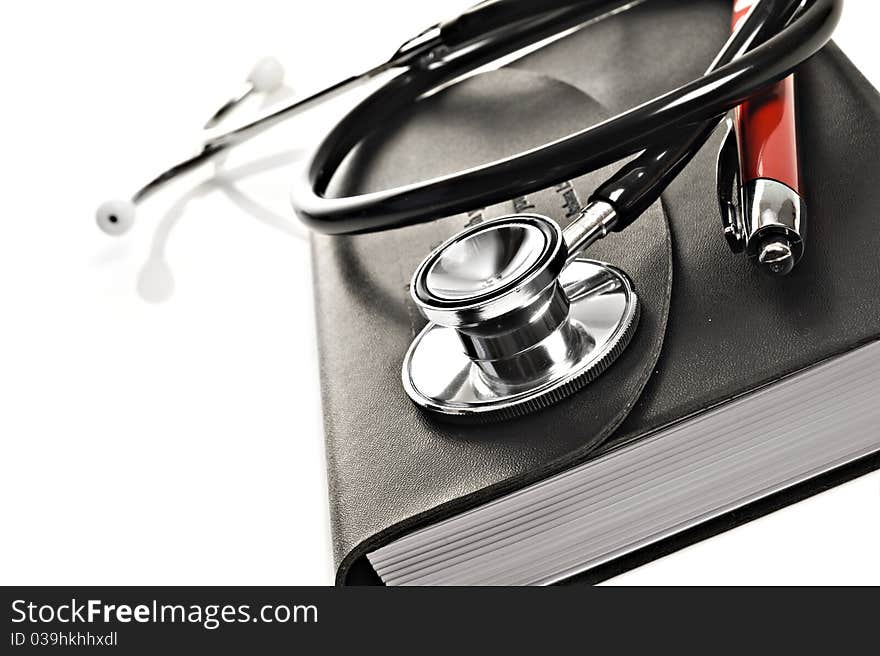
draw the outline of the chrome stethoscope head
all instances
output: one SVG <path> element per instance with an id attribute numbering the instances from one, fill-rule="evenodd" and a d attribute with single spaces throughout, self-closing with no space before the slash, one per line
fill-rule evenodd
<path id="1" fill-rule="evenodd" d="M 614 361 L 627 345 L 636 328 L 640 303 L 625 273 L 607 264 L 576 257 L 578 251 L 603 233 L 614 213 L 593 206 L 564 233 L 554 221 L 536 214 L 513 215 L 482 223 L 463 231 L 432 251 L 417 269 L 411 283 L 411 296 L 429 323 L 414 340 L 405 356 L 402 373 L 404 389 L 415 403 L 426 409 L 454 417 L 487 420 L 515 417 L 556 402 L 590 382 Z M 593 228 L 585 232 L 584 223 Z"/>

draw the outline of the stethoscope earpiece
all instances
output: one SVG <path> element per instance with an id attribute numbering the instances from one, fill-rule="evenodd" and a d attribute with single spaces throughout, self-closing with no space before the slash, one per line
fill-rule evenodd
<path id="1" fill-rule="evenodd" d="M 96 212 L 96 221 L 99 228 L 105 233 L 112 236 L 120 236 L 129 231 L 134 224 L 137 212 L 136 205 L 132 200 L 121 200 L 117 199 L 104 202 L 98 208 Z"/>
<path id="2" fill-rule="evenodd" d="M 211 129 L 215 127 L 246 100 L 254 94 L 269 95 L 276 92 L 284 85 L 285 70 L 278 60 L 273 57 L 263 57 L 255 63 L 247 77 L 244 86 L 218 109 L 204 125 L 204 129 Z"/>
<path id="3" fill-rule="evenodd" d="M 283 67 L 279 61 L 273 57 L 264 57 L 257 61 L 248 75 L 247 80 L 252 86 L 255 93 L 262 93 L 266 94 L 273 93 L 282 87 L 284 80 L 285 73 Z"/>

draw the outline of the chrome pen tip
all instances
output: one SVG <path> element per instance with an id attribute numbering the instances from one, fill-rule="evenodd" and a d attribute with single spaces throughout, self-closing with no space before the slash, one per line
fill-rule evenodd
<path id="1" fill-rule="evenodd" d="M 773 275 L 780 276 L 788 275 L 793 270 L 796 263 L 796 257 L 790 241 L 784 236 L 775 236 L 765 240 L 759 248 L 758 259 L 759 264 L 764 270 Z"/>

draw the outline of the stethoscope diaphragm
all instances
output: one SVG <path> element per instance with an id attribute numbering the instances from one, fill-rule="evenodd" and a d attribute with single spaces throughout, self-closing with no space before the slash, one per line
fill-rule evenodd
<path id="1" fill-rule="evenodd" d="M 557 402 L 595 379 L 623 352 L 635 332 L 639 316 L 639 301 L 631 282 L 623 271 L 596 260 L 578 259 L 568 262 L 568 250 L 561 230 L 552 220 L 534 215 L 514 215 L 475 226 L 444 243 L 427 257 L 413 277 L 412 295 L 419 308 L 431 321 L 412 342 L 402 365 L 403 387 L 418 406 L 454 419 L 488 421 L 516 417 Z M 482 271 L 486 266 L 497 272 L 488 285 Z"/>

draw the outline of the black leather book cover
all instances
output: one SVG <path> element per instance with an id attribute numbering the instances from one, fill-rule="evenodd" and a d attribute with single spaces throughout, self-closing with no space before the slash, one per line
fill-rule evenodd
<path id="1" fill-rule="evenodd" d="M 656 204 L 631 228 L 599 243 L 587 255 L 623 267 L 632 277 L 643 304 L 639 330 L 624 356 L 585 390 L 530 417 L 483 427 L 447 424 L 417 410 L 401 388 L 400 367 L 407 345 L 424 324 L 409 297 L 407 286 L 413 270 L 429 250 L 470 222 L 517 211 L 539 212 L 565 224 L 604 175 L 599 172 L 532 195 L 421 226 L 354 237 L 313 236 L 314 277 L 332 526 L 338 584 L 379 583 L 364 554 L 418 527 L 458 513 L 580 463 L 621 440 L 632 439 L 880 337 L 879 257 L 880 151 L 880 97 L 833 44 L 799 68 L 798 110 L 803 169 L 810 222 L 807 253 L 795 273 L 786 279 L 767 278 L 741 256 L 730 253 L 722 236 L 713 179 L 719 134 L 701 152 Z M 503 69 L 482 74 L 420 102 L 406 116 L 393 116 L 352 154 L 334 184 L 336 193 L 354 193 L 395 185 L 489 161 L 570 133 L 702 74 L 730 32 L 730 0 L 693 3 L 656 0 L 579 31 Z M 880 459 L 871 458 L 590 573 L 580 580 L 598 580 L 878 466 Z"/>

